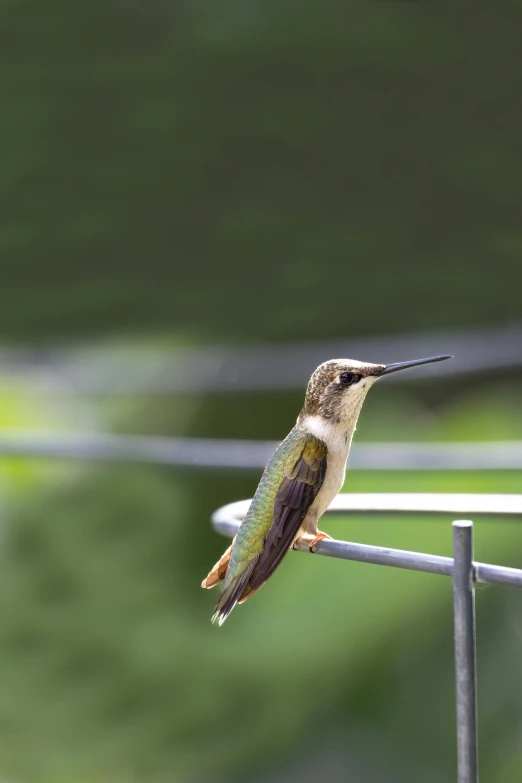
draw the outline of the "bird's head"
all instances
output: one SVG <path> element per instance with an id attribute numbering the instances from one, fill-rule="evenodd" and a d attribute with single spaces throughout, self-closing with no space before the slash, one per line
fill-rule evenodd
<path id="1" fill-rule="evenodd" d="M 313 373 L 308 384 L 302 416 L 318 416 L 338 424 L 358 416 L 362 403 L 370 387 L 380 378 L 392 373 L 418 365 L 441 361 L 453 357 L 446 355 L 392 364 L 375 364 L 348 359 L 330 360 L 320 365 Z"/>

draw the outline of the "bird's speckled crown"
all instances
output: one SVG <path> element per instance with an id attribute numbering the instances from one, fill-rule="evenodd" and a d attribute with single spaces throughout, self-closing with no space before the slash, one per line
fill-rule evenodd
<path id="1" fill-rule="evenodd" d="M 320 365 L 313 373 L 308 384 L 304 405 L 300 418 L 304 416 L 314 416 L 320 413 L 325 418 L 331 418 L 335 416 L 341 396 L 346 392 L 346 388 L 334 382 L 342 372 L 349 372 L 366 377 L 377 377 L 385 370 L 385 365 L 370 364 L 348 359 L 338 359 L 328 361 Z"/>

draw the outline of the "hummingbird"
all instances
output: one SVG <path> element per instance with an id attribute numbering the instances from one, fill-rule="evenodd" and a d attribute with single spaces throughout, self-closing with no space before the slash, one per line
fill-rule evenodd
<path id="1" fill-rule="evenodd" d="M 377 380 L 392 373 L 420 365 L 450 359 L 449 354 L 392 364 L 375 364 L 347 359 L 330 360 L 320 365 L 313 373 L 308 384 L 303 407 L 293 428 L 276 450 L 265 469 L 246 515 L 231 545 L 202 582 L 202 587 L 210 588 L 223 583 L 212 621 L 222 625 L 237 603 L 242 603 L 259 590 L 274 572 L 298 538 L 304 537 L 312 553 L 319 540 L 331 537 L 318 529 L 318 521 L 343 486 L 348 455 L 361 408 L 368 391 Z"/>

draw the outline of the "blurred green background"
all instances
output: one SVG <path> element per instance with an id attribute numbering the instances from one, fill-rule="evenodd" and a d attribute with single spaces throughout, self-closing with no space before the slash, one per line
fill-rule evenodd
<path id="1" fill-rule="evenodd" d="M 345 337 L 349 356 L 350 338 L 509 324 L 521 320 L 522 64 L 520 0 L 463 2 L 307 1 L 104 0 L 81 4 L 8 0 L 0 5 L 0 62 L 2 169 L 0 333 L 3 347 L 39 358 L 53 345 L 95 348 L 138 345 L 142 355 L 161 346 L 229 345 Z M 198 585 L 227 544 L 210 529 L 209 516 L 218 505 L 253 495 L 260 474 L 3 458 L 0 464 L 0 777 L 8 783 L 314 783 L 319 779 L 365 783 L 445 783 L 456 778 L 451 582 L 440 577 L 291 554 L 271 582 L 219 630 L 208 623 L 216 597 Z M 293 426 L 305 389 L 278 393 L 80 396 L 4 373 L 0 377 L 0 428 L 279 439 Z M 379 387 L 366 402 L 356 438 L 362 440 L 522 440 L 522 370 L 490 372 L 484 355 L 484 371 L 472 377 Z M 522 596 L 511 589 L 480 588 L 477 594 L 481 766 L 484 781 L 516 783 L 522 779 Z M 521 492 L 519 472 L 393 473 L 349 471 L 345 491 Z M 450 555 L 450 519 L 351 518 L 326 524 L 332 536 Z M 520 526 L 482 519 L 476 525 L 476 559 L 522 567 Z"/>

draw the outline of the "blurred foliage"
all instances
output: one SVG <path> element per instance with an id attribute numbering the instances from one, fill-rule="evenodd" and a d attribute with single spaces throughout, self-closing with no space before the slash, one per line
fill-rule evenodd
<path id="1" fill-rule="evenodd" d="M 57 431 L 73 425 L 79 429 L 92 427 L 98 419 L 87 405 L 71 400 L 65 405 L 49 396 L 45 396 L 21 383 L 0 384 L 0 430 L 33 431 L 44 429 Z M 25 492 L 34 490 L 37 484 L 48 482 L 56 475 L 55 466 L 43 464 L 40 460 L 9 458 L 3 457 L 0 461 L 0 489 L 3 504 L 8 497 L 24 496 Z"/>
<path id="2" fill-rule="evenodd" d="M 518 99 L 522 52 L 519 42 L 522 8 L 517 0 L 474 2 L 472 19 L 466 4 L 262 0 L 211 2 L 94 0 L 81 4 L 30 1 L 1 3 L 0 88 L 4 97 L 1 136 L 5 156 L 1 189 L 3 229 L 0 235 L 3 298 L 0 325 L 4 338 L 44 339 L 172 327 L 195 336 L 232 341 L 413 330 L 520 318 L 519 280 L 522 257 L 519 205 L 522 194 L 521 131 L 522 110 Z"/>

